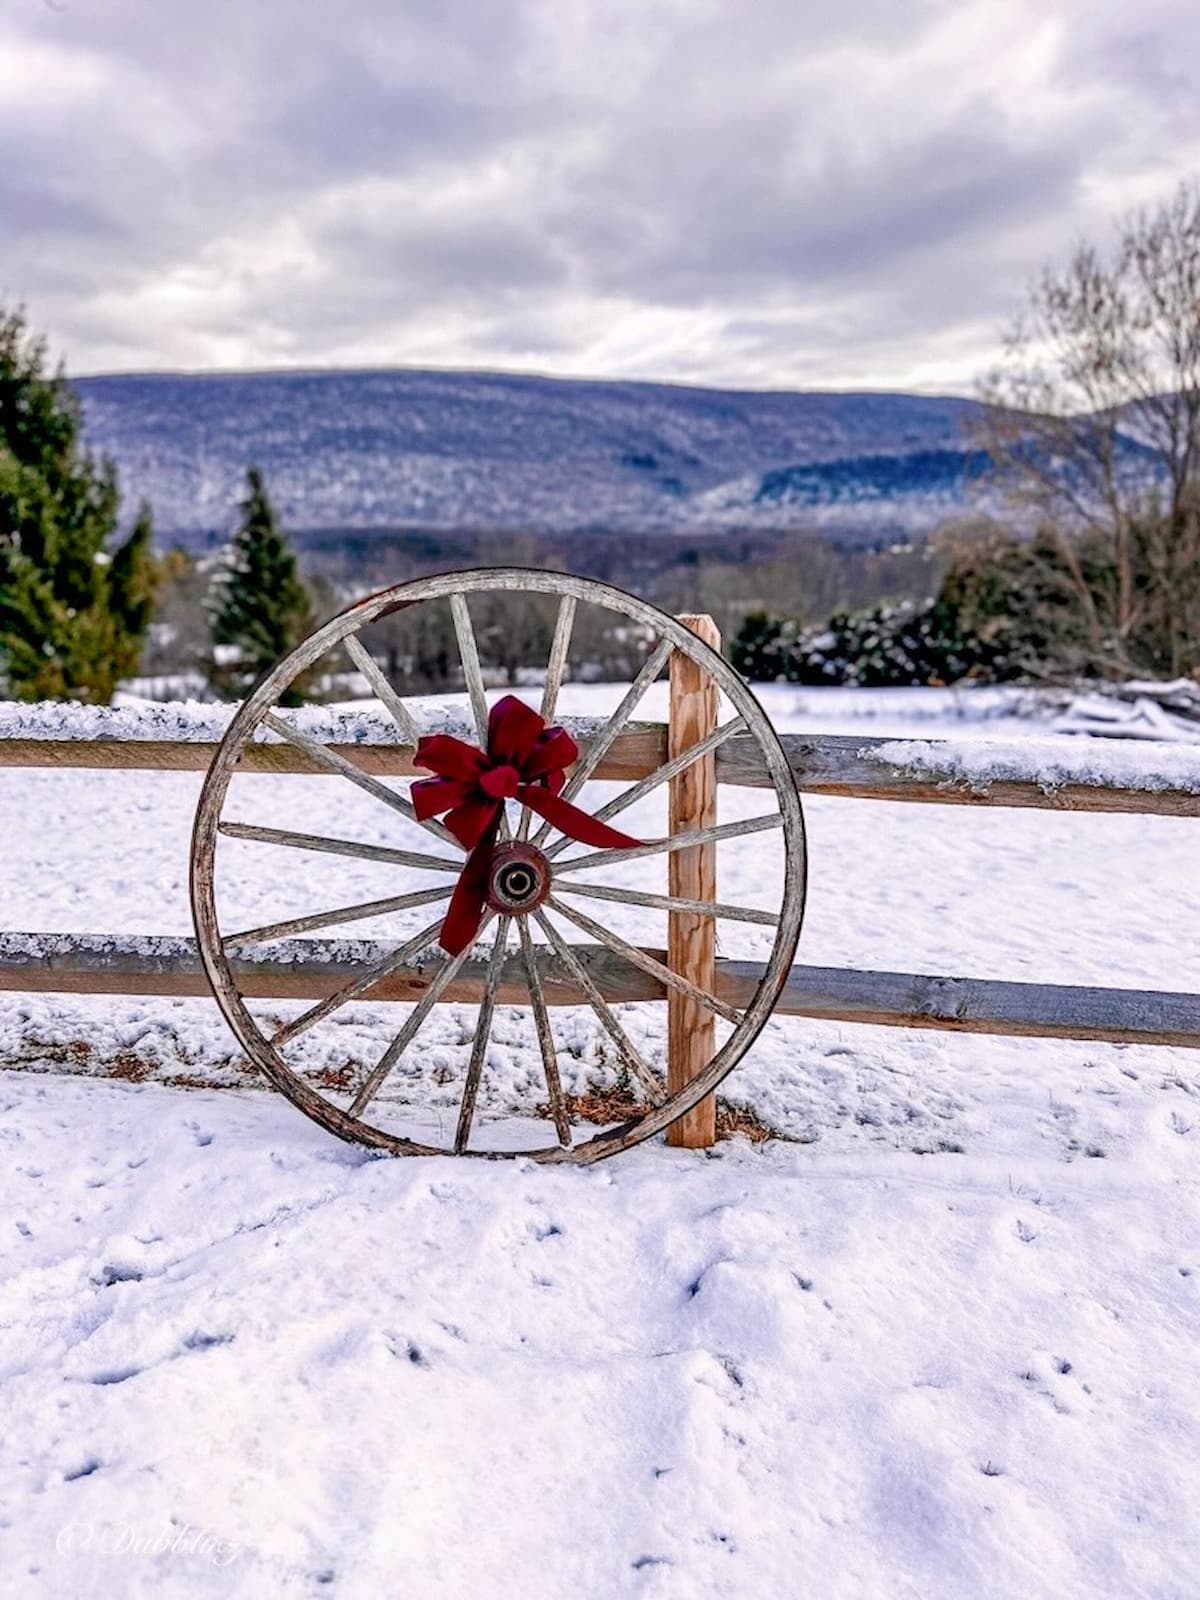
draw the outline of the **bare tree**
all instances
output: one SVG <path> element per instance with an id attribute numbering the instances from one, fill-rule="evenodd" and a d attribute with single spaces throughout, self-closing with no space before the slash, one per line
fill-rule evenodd
<path id="1" fill-rule="evenodd" d="M 1065 267 L 1044 270 L 1006 344 L 1005 357 L 983 384 L 982 436 L 997 469 L 994 480 L 1030 515 L 1057 561 L 1078 607 L 1087 642 L 1085 666 L 1115 677 L 1146 670 L 1175 675 L 1200 668 L 1200 241 L 1200 182 L 1184 183 L 1169 202 L 1127 218 L 1107 254 L 1088 242 L 1078 244 Z"/>

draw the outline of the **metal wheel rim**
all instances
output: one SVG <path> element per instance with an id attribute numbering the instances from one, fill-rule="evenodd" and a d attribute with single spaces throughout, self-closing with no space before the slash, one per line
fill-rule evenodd
<path id="1" fill-rule="evenodd" d="M 628 1148 L 664 1130 L 717 1088 L 759 1036 L 787 979 L 801 930 L 806 892 L 807 852 L 800 798 L 779 738 L 751 691 L 724 658 L 668 613 L 613 585 L 571 575 L 518 567 L 442 573 L 385 589 L 351 605 L 314 632 L 268 673 L 237 710 L 204 778 L 192 836 L 190 883 L 193 917 L 201 959 L 216 1001 L 242 1047 L 269 1082 L 309 1117 L 340 1138 L 394 1155 L 443 1155 L 449 1151 L 395 1135 L 347 1113 L 317 1092 L 273 1047 L 246 1006 L 222 944 L 216 909 L 215 854 L 221 813 L 239 755 L 292 680 L 362 628 L 401 608 L 456 595 L 502 591 L 567 596 L 617 612 L 645 625 L 703 668 L 728 698 L 763 754 L 779 809 L 784 848 L 784 882 L 776 939 L 755 993 L 729 1038 L 717 1048 L 704 1070 L 683 1089 L 625 1122 L 572 1145 L 510 1150 L 464 1150 L 457 1152 L 477 1159 L 523 1159 L 549 1163 L 588 1164 Z"/>

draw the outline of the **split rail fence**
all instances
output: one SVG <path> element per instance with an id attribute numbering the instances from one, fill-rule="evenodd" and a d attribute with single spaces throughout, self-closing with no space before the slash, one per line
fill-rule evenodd
<path id="1" fill-rule="evenodd" d="M 855 1023 L 986 1033 L 1200 1047 L 1200 994 L 991 980 L 984 978 L 794 965 L 775 1009 L 782 1015 Z M 899 741 L 876 738 L 784 734 L 781 741 L 802 794 L 912 803 L 1200 817 L 1200 776 L 1143 788 L 1093 774 L 1082 760 L 1076 776 L 1050 782 L 1031 775 L 979 777 L 963 766 L 959 741 L 920 741 L 920 763 L 888 757 Z M 210 992 L 193 941 L 181 938 L 0 933 L 0 991 L 195 996 Z M 216 740 L 0 736 L 0 767 L 202 772 L 212 759 Z M 335 991 L 354 975 L 346 962 L 318 955 L 311 959 L 243 960 L 235 964 L 244 994 L 257 998 L 319 998 Z M 668 759 L 669 727 L 642 724 L 623 731 L 596 770 L 599 779 L 639 780 Z M 612 1002 L 662 1000 L 663 984 L 600 947 L 575 947 L 603 997 Z M 717 784 L 768 789 L 771 781 L 752 738 L 737 734 L 719 747 L 713 758 Z M 413 748 L 395 744 L 353 743 L 333 747 L 375 777 L 411 776 Z M 262 742 L 246 748 L 241 770 L 321 775 L 324 770 L 291 744 Z M 735 1007 L 748 1003 L 761 972 L 754 962 L 715 960 L 716 993 Z M 413 1001 L 428 987 L 434 967 L 428 961 L 400 970 L 365 993 L 364 999 Z M 583 992 L 544 954 L 545 997 L 553 1005 L 585 1004 Z M 450 1001 L 477 1001 L 482 991 L 485 962 L 467 963 L 444 997 Z M 501 1003 L 526 996 L 515 956 L 501 983 Z"/>

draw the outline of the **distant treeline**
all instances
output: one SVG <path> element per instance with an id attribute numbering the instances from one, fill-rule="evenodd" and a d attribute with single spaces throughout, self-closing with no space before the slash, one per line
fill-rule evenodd
<path id="1" fill-rule="evenodd" d="M 747 613 L 766 608 L 815 622 L 840 609 L 855 609 L 888 601 L 923 599 L 937 590 L 942 560 L 928 543 L 903 534 L 853 546 L 829 539 L 823 532 L 733 530 L 717 535 L 673 536 L 657 532 L 636 536 L 618 532 L 523 533 L 407 528 L 363 533 L 321 529 L 292 536 L 305 572 L 347 597 L 436 571 L 510 565 L 574 572 L 628 589 L 673 612 L 702 611 L 714 616 L 726 637 L 733 637 Z"/>

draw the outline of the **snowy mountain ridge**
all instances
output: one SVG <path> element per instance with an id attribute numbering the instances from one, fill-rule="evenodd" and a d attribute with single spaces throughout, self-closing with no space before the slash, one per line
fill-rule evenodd
<path id="1" fill-rule="evenodd" d="M 478 372 L 334 371 L 122 375 L 79 379 L 88 443 L 117 461 L 127 505 L 149 499 L 160 535 L 198 543 L 226 533 L 233 523 L 247 465 L 261 466 L 285 522 L 293 531 L 418 526 L 432 529 L 717 532 L 725 526 L 821 526 L 847 538 L 924 526 L 965 508 L 969 486 L 984 464 L 966 435 L 978 403 L 963 398 L 875 392 L 847 393 L 729 391 L 637 382 L 583 381 Z"/>

